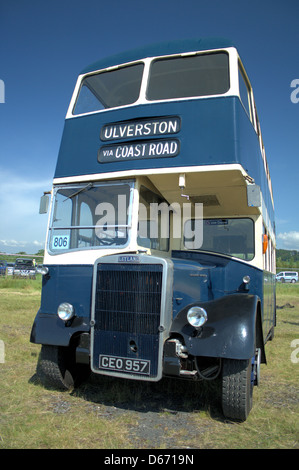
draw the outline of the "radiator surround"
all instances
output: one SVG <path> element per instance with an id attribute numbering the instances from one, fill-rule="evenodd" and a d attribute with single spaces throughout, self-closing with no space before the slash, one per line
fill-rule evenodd
<path id="1" fill-rule="evenodd" d="M 159 258 L 143 254 L 131 256 L 109 256 L 97 260 L 94 267 L 91 320 L 91 368 L 94 373 L 138 380 L 159 381 L 162 377 L 162 369 L 164 341 L 169 337 L 169 332 L 172 319 L 172 296 L 173 276 L 173 264 L 171 260 Z"/>

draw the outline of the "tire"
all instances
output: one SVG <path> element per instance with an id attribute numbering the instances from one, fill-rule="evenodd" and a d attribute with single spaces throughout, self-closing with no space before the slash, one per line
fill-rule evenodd
<path id="1" fill-rule="evenodd" d="M 269 335 L 268 341 L 272 341 L 274 339 L 275 333 L 275 328 L 273 325 L 270 330 Z"/>
<path id="2" fill-rule="evenodd" d="M 74 372 L 75 366 L 74 368 L 75 363 L 72 352 L 70 348 L 58 346 L 42 345 L 41 351 L 36 372 L 41 382 L 44 386 L 62 390 L 71 390 L 75 384 Z"/>
<path id="3" fill-rule="evenodd" d="M 222 378 L 222 407 L 225 417 L 233 420 L 246 421 L 252 407 L 253 382 L 252 377 L 252 370 L 253 368 L 251 359 L 247 360 L 226 359 L 223 361 Z"/>

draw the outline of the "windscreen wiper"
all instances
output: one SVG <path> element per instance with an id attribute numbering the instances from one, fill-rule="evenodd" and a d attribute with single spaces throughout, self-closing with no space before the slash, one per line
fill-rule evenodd
<path id="1" fill-rule="evenodd" d="M 89 183 L 88 185 L 82 188 L 66 198 L 63 202 L 68 199 L 70 199 L 74 197 L 80 193 L 86 190 L 88 190 L 92 188 L 93 187 L 93 183 Z"/>

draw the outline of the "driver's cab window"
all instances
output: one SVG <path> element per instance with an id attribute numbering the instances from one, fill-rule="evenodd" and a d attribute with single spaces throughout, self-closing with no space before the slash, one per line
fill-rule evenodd
<path id="1" fill-rule="evenodd" d="M 92 227 L 94 225 L 93 220 L 92 212 L 90 207 L 86 202 L 82 202 L 80 206 L 80 212 L 79 219 L 80 221 L 79 225 L 85 227 Z M 92 246 L 93 244 L 93 229 L 91 228 L 90 229 L 82 228 L 83 229 L 79 229 L 79 241 L 78 243 L 79 247 Z"/>
<path id="2" fill-rule="evenodd" d="M 138 235 L 137 241 L 140 246 L 156 250 L 167 251 L 169 250 L 169 206 L 165 200 L 160 196 L 143 186 L 140 188 L 139 203 Z"/>

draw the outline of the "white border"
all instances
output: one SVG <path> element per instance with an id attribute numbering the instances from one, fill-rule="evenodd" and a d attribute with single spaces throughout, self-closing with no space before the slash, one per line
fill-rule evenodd
<path id="1" fill-rule="evenodd" d="M 103 173 L 99 173 L 84 175 L 54 178 L 53 185 L 60 184 L 74 183 L 116 179 L 123 178 L 133 178 L 137 176 L 148 175 L 187 173 L 206 172 L 227 171 L 238 171 L 245 177 L 251 176 L 244 170 L 241 164 L 234 164 L 205 165 L 177 167 L 149 168 L 151 169 L 136 169 Z"/>

